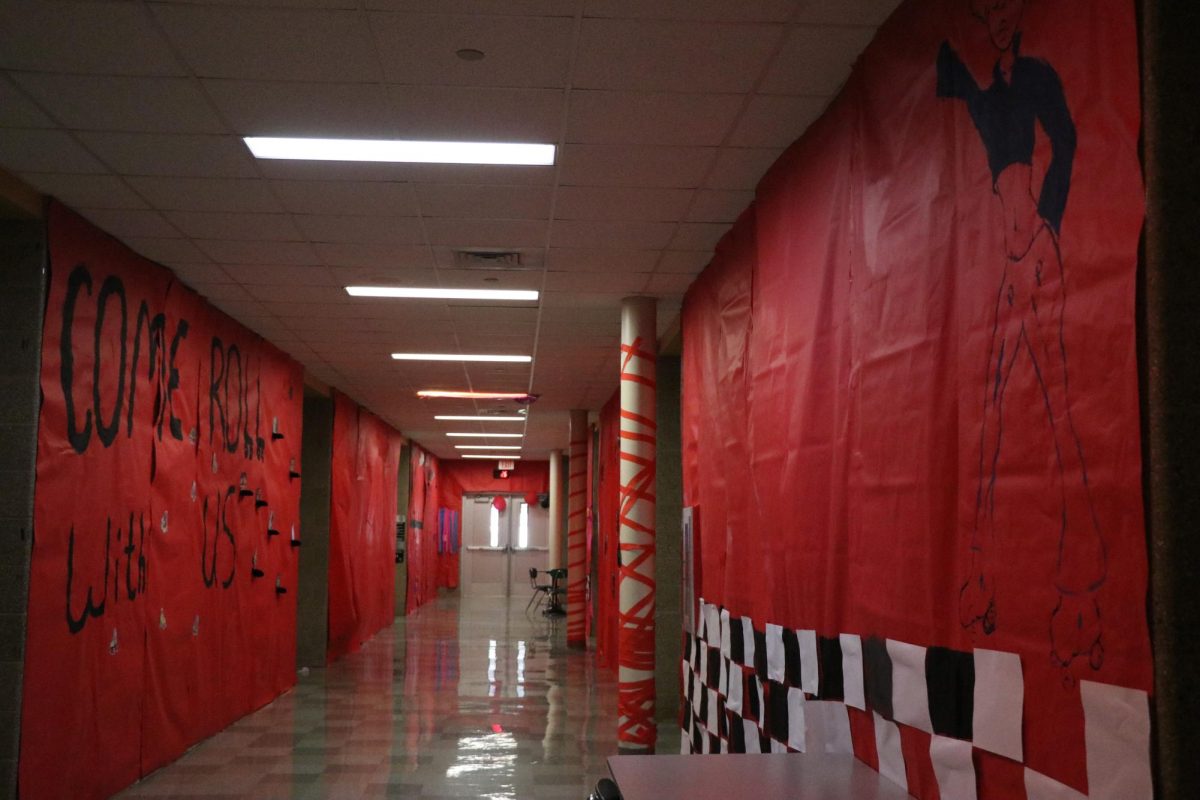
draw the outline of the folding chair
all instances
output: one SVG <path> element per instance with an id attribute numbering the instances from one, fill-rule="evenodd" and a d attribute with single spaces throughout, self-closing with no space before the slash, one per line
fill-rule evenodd
<path id="1" fill-rule="evenodd" d="M 532 606 L 534 608 L 535 602 L 539 605 L 549 597 L 554 587 L 550 583 L 542 584 L 537 583 L 538 569 L 530 567 L 529 574 L 530 585 L 533 592 L 525 610 L 527 614 Z"/>

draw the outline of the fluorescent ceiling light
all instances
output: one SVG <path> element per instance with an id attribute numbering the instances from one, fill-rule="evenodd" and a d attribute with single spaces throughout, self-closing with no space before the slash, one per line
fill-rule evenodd
<path id="1" fill-rule="evenodd" d="M 411 163 L 512 165 L 523 166 L 548 166 L 554 164 L 556 147 L 551 144 L 527 143 L 477 142 L 269 137 L 244 137 L 244 141 L 254 156 L 260 159 Z"/>
<path id="2" fill-rule="evenodd" d="M 503 460 L 521 460 L 521 455 L 497 455 L 475 454 L 463 454 L 458 457 L 465 459 L 472 459 Z"/>
<path id="3" fill-rule="evenodd" d="M 479 433 L 453 432 L 445 435 L 449 437 L 472 438 L 520 438 L 525 434 L 515 433 Z"/>
<path id="4" fill-rule="evenodd" d="M 454 449 L 465 450 L 519 450 L 523 448 L 518 445 L 456 445 Z"/>
<path id="5" fill-rule="evenodd" d="M 527 418 L 523 416 L 470 416 L 448 415 L 437 415 L 433 419 L 444 421 L 490 421 L 521 422 L 527 421 Z"/>
<path id="6" fill-rule="evenodd" d="M 499 362 L 528 363 L 532 362 L 532 357 L 527 355 L 495 355 L 473 354 L 464 355 L 423 353 L 393 353 L 391 357 L 396 360 L 417 361 L 485 362 Z"/>
<path id="7" fill-rule="evenodd" d="M 529 400 L 532 396 L 524 392 L 485 392 L 430 390 L 417 391 L 417 396 L 421 398 L 466 399 L 518 400 Z"/>
<path id="8" fill-rule="evenodd" d="M 540 293 L 535 290 L 505 290 L 420 287 L 369 286 L 347 286 L 346 290 L 349 295 L 357 297 L 466 300 L 486 300 L 537 301 Z"/>

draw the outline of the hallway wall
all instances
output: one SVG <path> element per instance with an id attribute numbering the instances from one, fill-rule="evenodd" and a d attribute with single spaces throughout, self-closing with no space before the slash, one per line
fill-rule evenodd
<path id="1" fill-rule="evenodd" d="M 136 255 L 59 205 L 51 205 L 48 226 L 51 274 L 43 335 L 34 540 L 30 570 L 28 628 L 21 727 L 20 786 L 25 797 L 104 797 L 181 754 L 187 747 L 273 699 L 295 682 L 296 556 L 284 541 L 298 521 L 302 371 L 291 359 L 178 283 L 170 272 Z"/>
<path id="2" fill-rule="evenodd" d="M 855 753 L 921 798 L 934 798 L 950 761 L 969 771 L 982 796 L 1024 797 L 1026 783 L 1105 796 L 1150 797 L 1148 696 L 1153 679 L 1145 610 L 1147 571 L 1142 509 L 1134 308 L 1138 237 L 1142 221 L 1136 28 L 1132 4 L 1119 0 L 1089 4 L 989 4 L 916 0 L 902 5 L 867 48 L 838 99 L 761 181 L 755 199 L 686 296 L 683 321 L 685 505 L 699 507 L 703 595 L 713 606 L 692 647 L 695 746 L 794 749 L 852 744 Z M 845 738 L 805 740 L 828 712 Z M 997 704 L 1015 712 L 999 720 Z"/>

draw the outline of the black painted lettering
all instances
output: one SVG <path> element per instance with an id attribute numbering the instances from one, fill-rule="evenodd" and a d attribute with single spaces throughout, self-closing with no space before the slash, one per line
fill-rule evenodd
<path id="1" fill-rule="evenodd" d="M 91 296 L 92 282 L 90 274 L 83 264 L 79 264 L 72 271 L 68 279 L 67 291 L 62 310 L 62 329 L 60 341 L 60 381 L 64 397 L 67 432 L 67 439 L 77 453 L 85 453 L 90 441 L 92 426 L 92 410 L 86 410 L 84 426 L 81 430 L 77 427 L 73 394 L 74 356 L 72 344 L 72 329 L 74 320 L 76 300 L 81 289 L 86 288 L 88 295 Z"/>
<path id="2" fill-rule="evenodd" d="M 97 299 L 97 304 L 94 343 L 93 384 L 93 403 L 95 412 L 97 434 L 105 447 L 111 446 L 119 430 L 120 414 L 124 401 L 126 356 L 127 312 L 126 294 L 122 282 L 114 276 L 109 276 L 103 283 Z M 102 361 L 101 354 L 102 350 L 101 339 L 109 298 L 115 295 L 120 301 L 120 319 L 119 362 L 117 386 L 117 396 L 114 404 L 110 422 L 105 425 L 102 410 L 101 385 Z"/>

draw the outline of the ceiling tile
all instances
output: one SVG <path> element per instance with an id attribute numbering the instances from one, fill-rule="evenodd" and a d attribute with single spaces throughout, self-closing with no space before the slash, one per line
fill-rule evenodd
<path id="1" fill-rule="evenodd" d="M 656 293 L 683 294 L 694 280 L 696 276 L 679 273 L 659 273 L 651 276 L 649 282 L 646 287 L 646 291 Z"/>
<path id="2" fill-rule="evenodd" d="M 208 283 L 232 283 L 236 281 L 221 267 L 217 265 L 200 263 L 194 264 L 175 263 L 169 269 L 181 280 L 190 286 Z"/>
<path id="3" fill-rule="evenodd" d="M 395 182 L 303 181 L 273 181 L 270 185 L 284 207 L 295 214 L 366 215 L 414 216 L 419 213 L 412 185 Z"/>
<path id="4" fill-rule="evenodd" d="M 622 92 L 574 90 L 571 94 L 567 141 L 577 143 L 700 146 L 720 144 L 734 123 L 743 99 L 737 94 L 692 94 L 673 92 Z"/>
<path id="5" fill-rule="evenodd" d="M 0 68 L 35 71 L 121 75 L 182 75 L 182 70 L 140 3 L 87 3 L 68 0 L 38 0 L 34 2 L 6 2 L 0 5 Z"/>
<path id="6" fill-rule="evenodd" d="M 433 257 L 428 247 L 422 246 L 405 246 L 390 244 L 366 243 L 317 243 L 316 248 L 323 262 L 332 267 L 341 267 L 361 269 L 373 269 L 384 275 L 390 270 L 429 269 L 432 276 Z"/>
<path id="7" fill-rule="evenodd" d="M 535 167 L 521 166 L 392 164 L 344 162 L 312 162 L 277 160 L 258 161 L 258 168 L 266 178 L 281 180 L 300 180 L 370 182 L 405 182 L 467 184 L 474 183 L 495 185 L 512 184 L 550 185 L 554 182 L 556 168 L 552 166 Z"/>
<path id="8" fill-rule="evenodd" d="M 501 186 L 434 184 L 419 184 L 416 188 L 421 214 L 427 218 L 447 217 L 470 218 L 519 219 L 547 219 L 550 211 L 551 189 L 545 186 Z"/>
<path id="9" fill-rule="evenodd" d="M 30 100 L 7 80 L 0 76 L 0 128 L 50 128 L 56 124 Z"/>
<path id="10" fill-rule="evenodd" d="M 98 209 L 78 209 L 80 213 L 101 229 L 121 239 L 132 238 L 183 238 L 183 234 L 156 211 L 148 209 Z"/>
<path id="11" fill-rule="evenodd" d="M 705 187 L 712 189 L 752 191 L 772 164 L 776 161 L 782 152 L 782 148 L 722 148 L 713 169 L 705 181 Z"/>
<path id="12" fill-rule="evenodd" d="M 225 133 L 225 127 L 195 83 L 187 78 L 89 76 L 31 73 L 14 75 L 14 79 L 65 127 L 70 129 L 176 133 Z"/>
<path id="13" fill-rule="evenodd" d="M 169 266 L 176 263 L 189 264 L 197 264 L 206 261 L 206 257 L 190 240 L 167 238 L 128 238 L 123 240 L 125 244 L 138 253 L 152 261 Z"/>
<path id="14" fill-rule="evenodd" d="M 584 21 L 574 79 L 574 87 L 603 89 L 696 92 L 747 92 L 753 87 L 783 30 L 782 26 L 772 25 L 589 19 Z"/>
<path id="15" fill-rule="evenodd" d="M 166 213 L 168 218 L 190 237 L 198 239 L 223 239 L 247 241 L 298 242 L 304 238 L 290 216 L 285 214 L 172 211 Z"/>
<path id="16" fill-rule="evenodd" d="M 366 0 L 366 8 L 376 10 L 389 10 L 422 13 L 436 12 L 452 14 L 510 15 L 527 16 L 558 16 L 573 17 L 575 12 L 574 4 L 561 2 L 563 0 Z"/>
<path id="17" fill-rule="evenodd" d="M 90 175 L 43 173 L 22 173 L 21 178 L 42 193 L 56 198 L 67 205 L 76 208 L 146 208 L 147 204 L 119 178 L 109 175 Z"/>
<path id="18" fill-rule="evenodd" d="M 645 146 L 587 145 L 566 145 L 561 154 L 561 185 L 602 186 L 674 187 L 689 188 L 698 187 L 716 152 L 716 148 L 677 148 Z"/>
<path id="19" fill-rule="evenodd" d="M 796 95 L 834 95 L 849 75 L 851 66 L 874 35 L 875 29 L 870 27 L 816 26 L 798 26 L 790 31 L 780 55 L 775 59 L 760 88 L 762 93 Z"/>
<path id="20" fill-rule="evenodd" d="M 314 242 L 415 245 L 423 243 L 424 235 L 420 221 L 414 217 L 361 216 L 333 215 L 294 215 L 295 223 L 307 239 Z"/>
<path id="21" fill-rule="evenodd" d="M 275 199 L 267 182 L 257 179 L 198 178 L 145 176 L 127 178 L 128 183 L 157 209 L 167 211 L 196 211 L 252 213 L 257 212 L 277 212 L 283 210 L 279 202 Z"/>
<path id="22" fill-rule="evenodd" d="M 698 274 L 713 259 L 713 253 L 711 249 L 698 251 L 666 251 L 662 253 L 662 257 L 657 266 L 656 273 L 670 273 L 694 275 Z"/>
<path id="23" fill-rule="evenodd" d="M 12 172 L 52 172 L 102 174 L 109 171 L 70 135 L 63 131 L 9 128 L 0 130 L 0 166 Z"/>
<path id="24" fill-rule="evenodd" d="M 556 220 L 614 220 L 664 222 L 680 220 L 683 216 L 694 191 L 689 189 L 636 188 L 628 187 L 594 187 L 564 186 L 559 189 L 556 202 Z"/>
<path id="25" fill-rule="evenodd" d="M 556 89 L 388 85 L 386 89 L 397 136 L 402 138 L 498 141 L 556 142 L 559 136 L 565 92 Z M 485 181 L 493 183 L 503 183 L 507 181 Z"/>
<path id="26" fill-rule="evenodd" d="M 196 241 L 196 245 L 214 261 L 225 264 L 311 265 L 317 265 L 321 263 L 312 245 L 306 242 L 256 241 L 239 241 L 208 239 Z"/>
<path id="27" fill-rule="evenodd" d="M 306 82 L 223 80 L 203 81 L 204 87 L 223 116 L 238 135 L 379 138 L 389 138 L 397 135 L 397 123 L 388 106 L 384 89 L 375 83 L 320 83 Z"/>
<path id="28" fill-rule="evenodd" d="M 359 0 L 187 0 L 190 4 L 197 5 L 293 8 L 355 9 L 359 7 Z"/>
<path id="29" fill-rule="evenodd" d="M 332 286 L 313 286 L 289 284 L 281 285 L 246 284 L 243 289 L 256 300 L 277 303 L 311 303 L 348 305 L 350 299 L 340 287 Z"/>
<path id="30" fill-rule="evenodd" d="M 549 269 L 558 271 L 647 273 L 653 271 L 658 258 L 658 252 L 654 250 L 636 250 L 612 248 L 567 248 L 555 247 L 550 249 L 547 265 Z"/>
<path id="31" fill-rule="evenodd" d="M 730 228 L 728 223 L 682 223 L 678 227 L 670 242 L 671 249 L 680 250 L 688 250 L 711 251 Z"/>
<path id="32" fill-rule="evenodd" d="M 374 64 L 374 48 L 364 21 L 357 12 L 292 9 L 257 9 L 153 4 L 152 8 L 177 50 L 198 77 L 331 82 L 366 82 L 380 79 Z"/>
<path id="33" fill-rule="evenodd" d="M 242 142 L 230 136 L 149 134 L 113 132 L 82 132 L 77 135 L 83 143 L 121 175 L 152 175 L 210 177 L 255 177 L 255 170 L 248 151 Z"/>
<path id="34" fill-rule="evenodd" d="M 801 10 L 795 21 L 803 23 L 817 23 L 851 25 L 880 25 L 900 3 L 901 0 L 800 0 Z"/>
<path id="35" fill-rule="evenodd" d="M 430 245 L 446 245 L 462 248 L 510 248 L 537 247 L 545 244 L 547 224 L 540 220 L 503 220 L 439 218 L 425 220 L 424 224 Z"/>
<path id="36" fill-rule="evenodd" d="M 570 18 L 431 14 L 399 14 L 377 13 L 370 15 L 370 23 L 378 46 L 386 80 L 397 83 L 418 84 L 525 87 L 560 87 L 565 85 L 574 25 Z M 486 57 L 479 61 L 467 61 L 457 57 L 456 52 L 464 47 L 482 51 Z"/>
<path id="37" fill-rule="evenodd" d="M 238 282 L 244 285 L 290 285 L 313 286 L 338 286 L 337 282 L 329 268 L 322 266 L 281 266 L 259 265 L 225 265 L 223 270 Z"/>
<path id="38" fill-rule="evenodd" d="M 726 0 L 659 0 L 649 3 L 644 0 L 586 0 L 584 14 L 589 17 L 635 18 L 648 19 L 723 21 L 746 21 L 779 22 L 785 21 L 796 6 L 796 0 L 739 0 L 733 3 Z"/>
<path id="39" fill-rule="evenodd" d="M 696 192 L 691 209 L 688 214 L 688 220 L 695 222 L 734 222 L 754 200 L 755 196 L 753 191 L 722 191 L 702 190 Z"/>
<path id="40" fill-rule="evenodd" d="M 548 271 L 546 275 L 546 291 L 585 293 L 623 294 L 642 291 L 648 279 L 649 275 L 627 273 L 619 274 L 588 272 L 564 272 Z"/>
<path id="41" fill-rule="evenodd" d="M 641 249 L 662 249 L 670 241 L 675 230 L 675 223 L 666 222 L 560 220 L 554 223 L 551 233 L 551 245 L 558 247 L 595 247 Z"/>
<path id="42" fill-rule="evenodd" d="M 829 97 L 796 97 L 772 95 L 761 95 L 753 98 L 729 140 L 729 145 L 736 147 L 786 147 L 800 137 L 812 122 L 820 116 L 829 102 Z"/>

